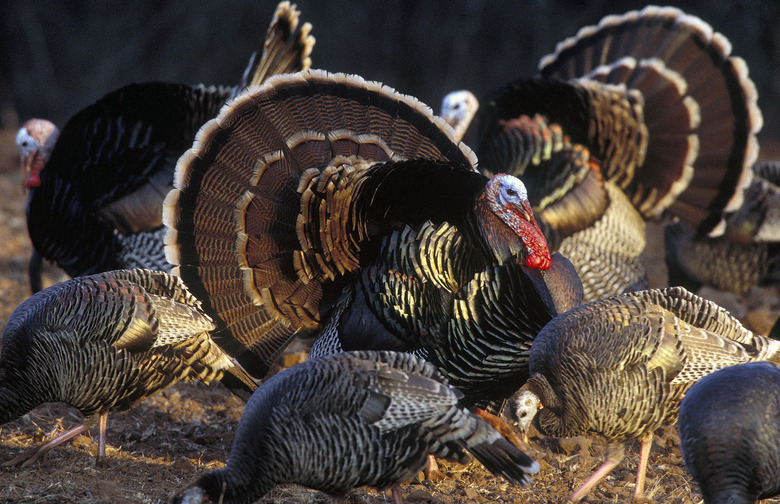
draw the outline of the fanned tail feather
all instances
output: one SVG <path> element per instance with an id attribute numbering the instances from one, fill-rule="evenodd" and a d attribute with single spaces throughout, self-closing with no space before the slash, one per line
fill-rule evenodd
<path id="1" fill-rule="evenodd" d="M 298 31 L 300 13 L 295 4 L 291 5 L 289 1 L 283 1 L 278 4 L 274 15 L 265 36 L 261 55 L 258 60 L 257 52 L 253 53 L 238 85 L 235 89 L 233 97 L 247 88 L 259 85 L 273 75 L 291 73 L 309 69 L 311 65 L 311 54 L 316 41 L 311 34 L 312 25 L 306 21 Z"/>
<path id="2" fill-rule="evenodd" d="M 627 186 L 627 190 L 634 203 L 646 217 L 658 216 L 665 210 L 672 212 L 702 233 L 719 234 L 723 232 L 723 213 L 734 210 L 742 204 L 744 190 L 752 179 L 751 167 L 757 156 L 756 134 L 762 126 L 762 117 L 757 105 L 757 93 L 743 60 L 731 55 L 731 47 L 727 39 L 701 20 L 675 8 L 649 6 L 642 10 L 605 18 L 596 26 L 585 27 L 575 36 L 558 43 L 555 53 L 541 59 L 540 70 L 543 76 L 584 81 L 591 80 L 622 85 L 642 92 L 644 117 L 649 139 L 644 161 Z"/>
<path id="3" fill-rule="evenodd" d="M 278 354 L 295 332 L 318 329 L 324 281 L 335 279 L 357 268 L 361 241 L 374 229 L 359 220 L 368 218 L 348 198 L 364 189 L 368 199 L 378 191 L 393 191 L 394 184 L 382 182 L 396 172 L 391 163 L 373 185 L 363 185 L 363 171 L 378 163 L 416 158 L 453 162 L 451 171 L 467 172 L 480 182 L 472 167 L 477 161 L 469 149 L 452 141 L 452 131 L 424 105 L 385 86 L 356 77 L 313 70 L 274 77 L 226 105 L 218 117 L 202 127 L 192 148 L 178 160 L 173 190 L 167 195 L 162 219 L 169 230 L 165 240 L 166 256 L 219 325 L 215 340 L 258 378 L 265 374 L 270 359 Z M 429 167 L 410 164 L 402 168 L 427 173 Z M 400 225 L 391 219 L 381 226 Z M 392 211 L 393 200 L 384 207 Z M 428 177 L 434 180 L 435 166 Z"/>

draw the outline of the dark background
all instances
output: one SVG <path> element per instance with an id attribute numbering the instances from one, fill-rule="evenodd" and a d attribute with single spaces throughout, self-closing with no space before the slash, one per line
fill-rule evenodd
<path id="1" fill-rule="evenodd" d="M 127 83 L 156 80 L 191 83 L 232 84 L 238 80 L 251 52 L 261 42 L 276 5 L 276 1 L 143 1 L 111 2 L 100 0 L 5 0 L 0 19 L 0 100 L 2 125 L 12 127 L 32 116 L 46 117 L 61 125 L 68 117 L 106 93 Z M 605 15 L 644 7 L 645 2 L 520 0 L 516 1 L 462 0 L 419 1 L 415 0 L 352 1 L 300 0 L 301 20 L 310 21 L 317 41 L 313 55 L 314 68 L 355 73 L 368 79 L 379 80 L 438 109 L 442 96 L 451 89 L 469 88 L 480 94 L 509 80 L 533 74 L 540 57 L 554 50 L 556 42 L 576 33 L 579 27 L 597 22 Z M 759 102 L 765 117 L 763 136 L 779 137 L 780 126 L 780 3 L 772 0 L 712 1 L 678 1 L 673 4 L 705 20 L 732 41 L 733 53 L 744 58 L 759 89 Z"/>

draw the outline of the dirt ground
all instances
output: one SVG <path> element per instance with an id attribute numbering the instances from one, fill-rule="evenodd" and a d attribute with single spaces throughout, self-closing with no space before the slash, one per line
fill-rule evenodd
<path id="1" fill-rule="evenodd" d="M 166 503 L 174 492 L 204 471 L 223 466 L 244 404 L 220 385 L 181 384 L 156 395 L 126 412 L 109 415 L 107 459 L 101 467 L 95 464 L 94 455 L 97 451 L 96 427 L 92 436 L 82 436 L 50 453 L 44 462 L 29 468 L 0 468 L 0 503 Z M 443 462 L 441 466 L 448 478 L 436 483 L 419 479 L 403 487 L 407 503 L 538 503 L 561 502 L 601 464 L 605 453 L 603 439 L 593 436 L 559 440 L 537 436 L 531 438 L 533 456 L 540 462 L 541 470 L 530 487 L 520 489 L 489 473 L 476 463 L 465 466 Z M 30 249 L 24 214 L 24 204 L 14 143 L 15 130 L 0 130 L 0 327 L 28 293 L 26 270 Z M 684 468 L 674 427 L 658 432 L 651 454 L 646 491 L 648 497 L 659 503 L 695 504 L 701 502 L 700 493 Z M 0 460 L 8 459 L 79 422 L 78 414 L 61 404 L 44 405 L 18 420 L 0 427 Z M 761 289 L 742 297 L 711 291 L 703 292 L 720 302 L 754 329 L 765 333 L 780 311 L 780 300 L 773 289 Z M 628 457 L 588 496 L 588 502 L 629 502 L 633 491 L 639 444 L 633 443 L 628 446 Z M 328 495 L 291 485 L 276 490 L 259 502 L 306 503 L 329 502 Z M 388 497 L 371 489 L 358 489 L 349 494 L 349 503 L 388 503 Z M 661 284 L 664 273 L 661 258 L 651 255 L 648 267 L 656 284 Z M 55 267 L 46 269 L 45 286 L 65 278 Z M 287 354 L 288 364 L 303 357 L 298 350 Z"/>

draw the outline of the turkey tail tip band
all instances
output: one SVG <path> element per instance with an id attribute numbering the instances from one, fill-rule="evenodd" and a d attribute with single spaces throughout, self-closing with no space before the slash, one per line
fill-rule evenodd
<path id="1" fill-rule="evenodd" d="M 532 481 L 532 475 L 539 473 L 540 466 L 538 462 L 517 448 L 514 444 L 503 438 L 499 438 L 491 443 L 485 443 L 469 448 L 473 456 L 489 470 L 495 474 L 500 474 L 513 483 L 520 486 L 529 485 Z"/>

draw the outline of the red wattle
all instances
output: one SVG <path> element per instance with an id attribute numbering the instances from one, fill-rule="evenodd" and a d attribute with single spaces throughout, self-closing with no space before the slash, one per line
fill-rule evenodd
<path id="1" fill-rule="evenodd" d="M 40 178 L 38 174 L 36 173 L 31 173 L 26 179 L 24 183 L 26 189 L 30 189 L 34 187 L 38 187 L 40 184 Z"/>
<path id="2" fill-rule="evenodd" d="M 538 269 L 544 270 L 548 270 L 551 266 L 551 257 L 546 247 L 544 251 L 534 251 L 527 257 L 525 262 L 526 266 Z"/>

